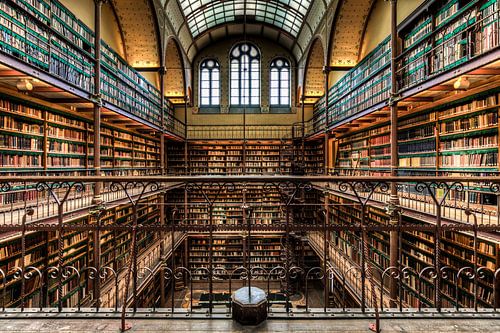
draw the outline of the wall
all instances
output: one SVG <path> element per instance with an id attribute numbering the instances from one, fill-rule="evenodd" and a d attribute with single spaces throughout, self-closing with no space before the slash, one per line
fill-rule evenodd
<path id="1" fill-rule="evenodd" d="M 383 0 L 377 0 L 368 19 L 368 23 L 367 23 L 364 37 L 362 43 L 360 55 L 359 59 L 362 59 L 388 36 L 391 34 L 391 25 L 390 2 Z M 402 22 L 407 17 L 419 6 L 426 0 L 399 0 L 397 8 L 398 24 Z"/>
<path id="2" fill-rule="evenodd" d="M 120 32 L 119 23 L 110 4 L 107 3 L 102 6 L 101 34 L 104 41 L 106 43 L 123 58 L 127 59 L 124 49 L 124 43 Z M 95 26 L 94 17 L 94 0 L 58 0 L 86 25 L 91 29 L 94 30 Z M 159 88 L 159 81 L 158 74 L 154 73 L 141 73 L 148 81 L 158 88 Z"/>
<path id="3" fill-rule="evenodd" d="M 234 44 L 242 40 L 239 38 L 234 38 L 221 41 L 211 45 L 200 51 L 193 61 L 193 107 L 189 108 L 188 113 L 188 124 L 193 125 L 221 125 L 242 124 L 243 114 L 236 114 L 224 113 L 222 117 L 220 114 L 201 114 L 195 112 L 199 102 L 199 94 L 198 85 L 199 75 L 198 70 L 200 62 L 204 59 L 209 58 L 214 58 L 218 60 L 221 66 L 221 109 L 227 110 L 229 103 L 229 53 Z M 292 69 L 291 74 L 291 97 L 292 113 L 282 114 L 246 114 L 247 124 L 284 124 L 289 125 L 301 119 L 301 109 L 296 103 L 297 72 L 294 58 L 287 50 L 273 42 L 263 39 L 249 38 L 248 40 L 259 47 L 261 54 L 261 105 L 265 106 L 269 105 L 269 65 L 272 60 L 278 56 L 287 58 L 290 61 Z M 176 111 L 179 119 L 184 119 L 184 107 L 179 107 Z"/>
<path id="4" fill-rule="evenodd" d="M 390 8 L 390 2 L 383 0 L 377 0 L 373 7 L 368 20 L 362 42 L 359 56 L 359 60 L 361 60 L 371 51 L 375 48 L 386 38 L 390 35 L 391 31 Z M 407 17 L 419 6 L 426 0 L 400 0 L 398 3 L 398 24 L 402 22 Z M 348 71 L 335 71 L 330 73 L 329 80 L 330 86 L 334 85 Z"/>

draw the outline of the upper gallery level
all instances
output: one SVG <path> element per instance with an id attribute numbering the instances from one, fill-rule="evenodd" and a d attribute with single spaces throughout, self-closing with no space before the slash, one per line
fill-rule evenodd
<path id="1" fill-rule="evenodd" d="M 376 111 L 383 117 L 391 98 L 391 57 L 390 22 L 379 20 L 390 13 L 390 3 L 385 1 L 352 1 L 341 5 L 338 1 L 240 2 L 212 2 L 208 5 L 186 1 L 140 3 L 115 0 L 107 2 L 54 0 L 2 0 L 0 4 L 2 33 L 0 37 L 1 62 L 5 67 L 0 74 L 1 85 L 87 113 L 95 103 L 101 103 L 110 120 L 146 131 L 160 131 L 173 138 L 208 138 L 217 134 L 206 130 L 207 126 L 220 125 L 219 132 L 227 132 L 227 127 L 268 126 L 273 129 L 257 137 L 277 139 L 292 137 L 290 126 L 310 119 L 308 134 L 322 133 L 327 129 L 351 123 L 361 116 Z M 464 76 L 475 86 L 494 77 L 498 55 L 498 30 L 499 2 L 494 0 L 462 1 L 412 0 L 398 2 L 398 35 L 396 97 L 402 107 L 413 108 L 448 95 L 457 79 Z M 101 21 L 95 22 L 95 8 L 101 9 Z M 95 42 L 97 27 L 102 41 Z M 328 99 L 323 95 L 328 86 Z M 222 139 L 230 134 L 216 135 Z M 94 87 L 99 80 L 99 91 Z M 223 113 L 224 117 L 213 116 Z"/>

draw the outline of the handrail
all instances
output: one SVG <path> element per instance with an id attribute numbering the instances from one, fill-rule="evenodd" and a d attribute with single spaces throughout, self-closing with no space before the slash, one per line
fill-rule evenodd
<path id="1" fill-rule="evenodd" d="M 204 139 L 271 139 L 280 140 L 286 138 L 291 138 L 291 125 L 274 125 L 264 124 L 262 125 L 245 125 L 247 126 L 239 125 L 189 125 L 187 133 L 187 140 Z"/>

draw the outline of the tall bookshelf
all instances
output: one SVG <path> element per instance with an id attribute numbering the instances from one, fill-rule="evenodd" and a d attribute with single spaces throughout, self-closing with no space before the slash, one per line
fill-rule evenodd
<path id="1" fill-rule="evenodd" d="M 224 268 L 229 274 L 237 268 L 247 264 L 250 269 L 254 267 L 260 267 L 269 271 L 275 267 L 283 265 L 282 260 L 282 250 L 281 235 L 271 234 L 260 234 L 251 237 L 250 244 L 250 257 L 246 255 L 248 238 L 232 234 L 217 234 L 213 239 L 212 251 L 213 257 L 213 268 Z M 198 235 L 194 234 L 189 236 L 188 241 L 189 245 L 188 252 L 188 265 L 190 270 L 195 271 L 200 268 L 208 268 L 209 264 L 209 240 L 207 235 Z M 199 271 L 193 278 L 202 278 L 203 272 Z M 236 275 L 232 278 L 238 279 L 240 277 Z M 249 257 L 250 263 L 246 262 Z M 231 277 L 226 275 L 224 278 Z"/>
<path id="2" fill-rule="evenodd" d="M 21 300 L 21 279 L 15 276 L 15 267 L 21 267 L 21 233 L 9 235 L 1 240 L 0 247 L 0 267 L 7 275 L 5 307 L 19 307 Z M 58 240 L 55 232 L 29 232 L 26 236 L 26 255 L 24 259 L 25 268 L 31 266 L 43 271 L 50 266 L 58 267 Z M 97 267 L 98 263 L 92 262 L 93 254 L 93 246 L 92 233 L 85 231 L 66 231 L 63 235 L 63 266 L 72 266 L 80 271 L 89 266 Z M 105 231 L 100 234 L 101 253 L 99 267 L 108 266 L 118 271 L 125 266 L 129 255 L 131 236 L 127 231 Z M 64 280 L 63 289 L 63 304 L 67 307 L 76 307 L 78 300 L 78 292 L 82 294 L 82 305 L 87 304 L 91 301 L 89 282 L 84 274 L 79 278 L 74 274 Z M 29 307 L 38 307 L 40 300 L 39 289 L 40 283 L 44 284 L 48 297 L 46 301 L 48 306 L 53 306 L 57 299 L 57 279 L 41 280 L 35 276 L 31 279 L 26 280 L 26 300 L 25 305 Z M 102 225 L 114 224 L 123 225 L 130 224 L 132 220 L 132 207 L 128 205 L 121 205 L 109 208 L 101 219 Z M 159 222 L 158 196 L 150 196 L 144 200 L 144 204 L 138 208 L 138 221 L 142 224 L 155 224 Z M 147 250 L 159 237 L 158 233 L 138 234 L 137 248 L 139 255 Z M 65 225 L 95 223 L 92 217 L 87 215 L 65 221 Z M 108 279 L 103 284 L 112 283 L 112 279 Z"/>
<path id="3" fill-rule="evenodd" d="M 49 108 L 46 103 L 38 104 L 12 96 L 1 94 L 0 99 L 0 169 L 3 173 L 24 171 L 37 173 L 46 172 L 73 172 L 77 174 L 84 174 L 93 168 L 93 126 L 91 120 L 59 107 Z M 156 173 L 159 168 L 159 142 L 157 138 L 147 136 L 104 124 L 102 128 L 101 149 L 103 170 L 110 173 L 118 169 L 122 173 L 147 174 Z"/>
<path id="4" fill-rule="evenodd" d="M 423 231 L 404 231 L 402 235 L 401 260 L 402 267 L 411 267 L 410 276 L 400 281 L 403 287 L 403 302 L 413 307 L 418 307 L 418 299 L 419 281 L 423 282 L 423 294 L 420 300 L 425 306 L 432 306 L 434 288 L 433 281 L 424 277 L 420 280 L 415 272 L 419 272 L 424 268 L 435 264 L 434 248 L 435 244 L 434 233 Z M 461 307 L 472 307 L 474 298 L 473 284 L 467 279 L 456 280 L 456 274 L 461 267 L 473 267 L 473 234 L 466 232 L 446 231 L 441 234 L 441 267 L 447 266 L 452 273 L 449 277 L 443 280 L 442 290 L 444 303 L 442 307 L 455 307 L 455 287 L 458 282 L 460 291 L 459 300 Z M 328 194 L 330 203 L 336 203 L 329 207 L 330 213 L 330 224 L 350 225 L 355 224 L 359 225 L 361 218 L 361 209 L 349 198 L 332 192 Z M 329 236 L 329 244 L 337 251 L 357 265 L 361 265 L 361 254 L 363 250 L 360 233 L 346 230 L 340 231 L 333 231 Z M 371 263 L 381 271 L 389 267 L 389 233 L 382 231 L 373 231 L 368 234 L 369 256 Z M 494 271 L 498 268 L 500 244 L 487 235 L 479 236 L 477 246 L 479 267 L 486 267 Z M 478 282 L 479 307 L 491 307 L 494 299 L 493 295 L 492 278 L 488 276 Z M 381 208 L 369 206 L 366 212 L 366 221 L 375 225 L 380 224 L 389 225 L 389 218 Z M 414 218 L 409 215 L 403 215 L 403 223 L 414 224 L 418 225 L 423 223 L 420 219 Z"/>
<path id="5" fill-rule="evenodd" d="M 252 211 L 248 217 L 252 224 L 260 224 L 271 225 L 283 221 L 284 217 L 284 213 L 281 208 L 281 197 L 277 189 L 271 188 L 265 190 L 263 184 L 248 184 L 244 187 L 238 183 L 233 189 L 231 184 L 227 184 L 219 191 L 218 186 L 204 187 L 203 190 L 204 194 L 198 190 L 185 192 L 185 189 L 174 189 L 170 191 L 168 201 L 177 207 L 178 211 L 177 217 L 182 219 L 184 223 L 196 225 L 205 225 L 209 224 L 209 207 L 204 195 L 213 201 L 213 219 L 212 221 L 214 225 L 239 225 L 243 227 L 243 211 L 241 207 L 243 200 L 243 195 L 245 195 L 245 201 Z"/>
<path id="6" fill-rule="evenodd" d="M 401 117 L 398 122 L 398 151 L 399 163 L 398 174 L 403 175 L 453 175 L 462 176 L 466 175 L 487 176 L 497 174 L 499 169 L 498 158 L 499 147 L 498 142 L 498 92 L 494 90 L 444 104 Z M 369 175 L 378 176 L 386 174 L 390 171 L 390 129 L 388 124 L 381 124 L 347 135 L 339 139 L 339 149 L 335 170 L 341 174 Z M 484 205 L 496 210 L 497 198 L 485 184 L 467 184 L 467 191 L 462 193 L 452 192 L 453 198 L 464 203 Z"/>
<path id="7" fill-rule="evenodd" d="M 479 58 L 500 46 L 499 19 L 500 3 L 496 0 L 450 0 L 444 1 L 430 0 L 425 3 L 426 10 L 417 11 L 398 26 L 398 35 L 401 39 L 402 51 L 398 59 L 398 88 L 403 92 L 415 87 L 430 79 L 451 71 L 468 62 Z M 326 100 L 324 96 L 317 101 L 314 107 L 312 123 L 315 134 L 361 112 L 380 109 L 389 100 L 391 87 L 390 68 L 390 36 L 383 41 L 358 64 L 328 90 L 329 106 L 324 105 Z"/>
<path id="8" fill-rule="evenodd" d="M 218 175 L 257 174 L 286 174 L 291 172 L 292 157 L 283 153 L 288 147 L 288 143 L 280 141 L 271 141 L 267 140 L 255 141 L 237 141 L 225 140 L 223 141 L 190 141 L 188 144 L 188 170 L 193 175 L 209 174 Z M 181 174 L 185 173 L 184 155 L 184 145 L 173 145 L 167 146 L 167 160 L 169 172 L 175 174 Z"/>
<path id="9" fill-rule="evenodd" d="M 11 1 L 1 0 L 0 5 L 0 51 L 8 55 L 46 72 L 90 94 L 94 93 L 94 78 L 95 67 L 94 32 L 57 0 L 15 0 Z M 101 41 L 102 73 L 101 78 L 103 99 L 119 108 L 153 124 L 159 127 L 163 126 L 160 122 L 162 111 L 168 119 L 172 120 L 173 109 L 170 105 L 161 111 L 161 99 L 160 92 L 113 50 L 108 45 Z"/>

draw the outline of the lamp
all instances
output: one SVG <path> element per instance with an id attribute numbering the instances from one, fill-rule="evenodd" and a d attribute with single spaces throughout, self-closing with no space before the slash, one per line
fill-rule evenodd
<path id="1" fill-rule="evenodd" d="M 29 80 L 23 79 L 25 80 L 19 80 L 16 85 L 16 86 L 19 91 L 31 91 L 33 90 L 33 86 L 31 82 Z"/>
<path id="2" fill-rule="evenodd" d="M 454 85 L 453 85 L 456 90 L 467 90 L 470 86 L 470 81 L 466 78 L 468 77 L 460 77 L 455 81 Z"/>

